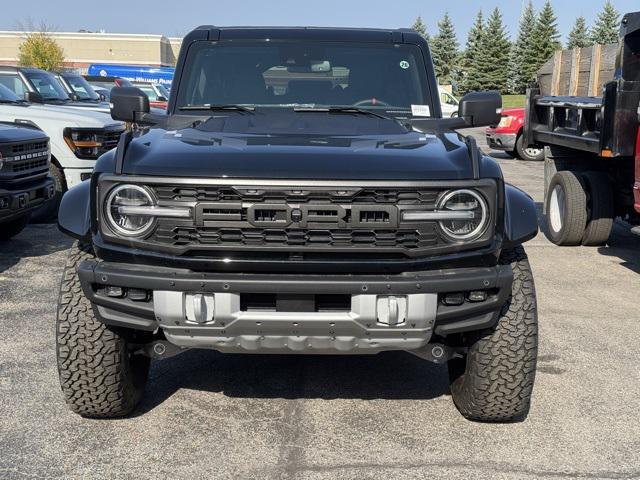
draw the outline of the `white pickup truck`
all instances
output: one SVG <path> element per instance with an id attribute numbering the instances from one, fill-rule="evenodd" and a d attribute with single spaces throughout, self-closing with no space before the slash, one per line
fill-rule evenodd
<path id="1" fill-rule="evenodd" d="M 90 177 L 96 160 L 99 156 L 117 145 L 120 135 L 124 130 L 124 124 L 113 120 L 108 114 L 82 109 L 60 106 L 31 104 L 20 98 L 0 83 L 0 121 L 11 122 L 39 128 L 50 138 L 51 154 L 51 175 L 54 180 L 56 192 L 55 198 L 32 216 L 41 221 L 55 216 L 62 194 L 69 188 Z"/>

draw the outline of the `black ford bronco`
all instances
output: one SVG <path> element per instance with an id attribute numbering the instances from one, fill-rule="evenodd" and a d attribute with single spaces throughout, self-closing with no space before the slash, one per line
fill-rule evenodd
<path id="1" fill-rule="evenodd" d="M 150 114 L 147 96 L 131 86 L 112 89 L 112 118 L 126 121 L 132 128 L 122 135 L 117 148 L 101 157 L 90 180 L 65 193 L 59 213 L 59 228 L 77 239 L 64 272 L 57 319 L 57 355 L 61 385 L 70 409 L 86 417 L 115 417 L 129 414 L 142 397 L 151 359 L 164 358 L 194 347 L 234 353 L 321 354 L 371 354 L 400 349 L 449 367 L 453 400 L 465 417 L 489 422 L 522 419 L 528 412 L 536 368 L 537 340 L 536 298 L 531 270 L 521 244 L 537 234 L 536 206 L 525 193 L 505 183 L 497 162 L 481 153 L 473 139 L 456 133 L 455 129 L 496 123 L 502 102 L 497 92 L 472 93 L 461 99 L 459 117 L 442 119 L 438 91 L 428 44 L 414 31 L 304 28 L 220 28 L 203 25 L 187 35 L 181 48 L 167 115 Z"/>
<path id="2" fill-rule="evenodd" d="M 27 225 L 34 210 L 52 198 L 54 192 L 53 181 L 49 176 L 49 168 L 50 156 L 49 139 L 42 131 L 10 123 L 0 122 L 0 241 L 9 239 L 21 232 Z"/>

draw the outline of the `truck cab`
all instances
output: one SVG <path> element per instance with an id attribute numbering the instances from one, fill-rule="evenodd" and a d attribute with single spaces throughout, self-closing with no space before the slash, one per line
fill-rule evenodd
<path id="1" fill-rule="evenodd" d="M 133 127 L 121 137 L 117 148 L 99 158 L 90 181 L 65 193 L 58 218 L 60 229 L 78 241 L 71 251 L 61 287 L 63 292 L 57 320 L 58 365 L 63 392 L 71 410 L 88 417 L 115 417 L 129 414 L 141 398 L 151 359 L 159 360 L 196 347 L 226 353 L 370 355 L 393 350 L 406 351 L 428 361 L 448 364 L 454 403 L 466 418 L 502 422 L 522 419 L 528 412 L 535 374 L 537 347 L 537 315 L 533 276 L 522 244 L 538 234 L 536 211 L 532 198 L 504 181 L 499 165 L 458 129 L 496 124 L 502 100 L 498 92 L 475 92 L 462 97 L 456 118 L 443 118 L 429 44 L 415 31 L 332 28 L 201 27 L 188 34 L 182 44 L 166 115 L 150 114 L 149 99 L 140 89 L 122 87 L 111 90 L 112 117 Z M 115 364 L 101 352 L 129 352 Z"/>

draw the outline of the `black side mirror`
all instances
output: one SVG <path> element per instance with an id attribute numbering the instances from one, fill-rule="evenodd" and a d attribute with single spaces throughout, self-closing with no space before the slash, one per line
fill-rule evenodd
<path id="1" fill-rule="evenodd" d="M 135 123 L 141 122 L 144 114 L 148 114 L 150 109 L 148 96 L 141 90 L 135 87 L 115 87 L 111 90 L 110 101 L 110 109 L 111 115 L 114 120 L 118 120 L 126 122 Z"/>
<path id="2" fill-rule="evenodd" d="M 99 99 L 102 102 L 106 101 L 107 97 L 102 93 L 98 93 Z"/>
<path id="3" fill-rule="evenodd" d="M 80 98 L 76 93 L 72 92 L 73 93 L 69 93 L 68 95 L 71 100 L 75 102 L 79 101 Z"/>
<path id="4" fill-rule="evenodd" d="M 458 112 L 459 117 L 464 119 L 469 127 L 479 127 L 484 126 L 497 125 L 500 121 L 502 106 L 502 99 L 499 91 L 487 91 L 485 92 L 472 92 L 467 94 L 460 100 Z"/>
<path id="5" fill-rule="evenodd" d="M 43 104 L 44 102 L 43 96 L 38 92 L 34 92 L 28 91 L 29 92 L 25 92 L 24 97 L 25 100 L 30 103 L 36 103 Z"/>

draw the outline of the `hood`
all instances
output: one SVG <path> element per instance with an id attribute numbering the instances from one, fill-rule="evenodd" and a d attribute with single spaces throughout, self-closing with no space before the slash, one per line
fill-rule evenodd
<path id="1" fill-rule="evenodd" d="M 409 130 L 395 121 L 352 115 L 321 116 L 314 114 L 297 115 L 236 115 L 232 117 L 216 118 L 192 128 L 169 130 L 155 127 L 133 139 L 127 151 L 122 173 L 137 175 L 222 178 L 391 180 L 448 180 L 472 178 L 473 172 L 468 148 L 461 136 L 455 132 L 439 133 L 425 133 Z"/>
<path id="2" fill-rule="evenodd" d="M 12 122 L 16 119 L 27 119 L 32 121 L 37 124 L 39 119 L 43 119 L 54 121 L 64 122 L 69 126 L 73 126 L 95 128 L 101 128 L 113 125 L 122 125 L 122 122 L 113 120 L 109 114 L 98 112 L 88 109 L 80 109 L 71 107 L 36 104 L 2 104 L 0 107 L 0 121 L 8 121 Z"/>
<path id="3" fill-rule="evenodd" d="M 10 123 L 0 123 L 0 144 L 4 143 L 23 142 L 34 140 L 39 140 L 49 138 L 40 130 L 23 127 Z"/>

